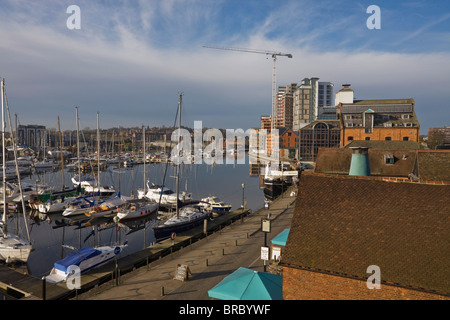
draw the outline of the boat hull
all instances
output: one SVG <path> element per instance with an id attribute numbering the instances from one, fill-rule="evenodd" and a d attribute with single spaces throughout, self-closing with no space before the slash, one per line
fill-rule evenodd
<path id="1" fill-rule="evenodd" d="M 81 274 L 85 273 L 106 263 L 122 252 L 127 245 L 126 244 L 119 246 L 108 246 L 98 247 L 94 249 L 92 248 L 84 248 L 77 252 L 70 255 L 64 259 L 55 262 L 54 267 L 46 278 L 46 281 L 52 283 L 57 283 L 66 281 L 69 275 L 70 275 L 71 267 L 75 266 L 79 267 Z M 86 258 L 83 257 L 84 254 L 88 254 Z"/>
<path id="2" fill-rule="evenodd" d="M 21 262 L 26 263 L 30 254 L 32 250 L 32 246 L 26 241 L 20 238 L 16 235 L 8 233 L 5 237 L 0 237 L 0 260 L 6 261 L 7 263 L 16 262 Z"/>
<path id="3" fill-rule="evenodd" d="M 172 233 L 178 233 L 186 231 L 203 224 L 205 219 L 206 220 L 211 217 L 211 213 L 201 218 L 192 221 L 188 221 L 184 223 L 171 225 L 161 225 L 153 227 L 153 229 L 156 240 L 162 240 L 170 237 Z"/>

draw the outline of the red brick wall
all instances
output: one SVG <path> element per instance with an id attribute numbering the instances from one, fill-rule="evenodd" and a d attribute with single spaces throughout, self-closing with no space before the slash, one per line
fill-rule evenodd
<path id="1" fill-rule="evenodd" d="M 294 268 L 283 267 L 283 299 L 286 300 L 450 300 L 449 297 L 403 288 L 382 284 L 380 289 L 368 289 L 365 281 L 308 271 Z"/>

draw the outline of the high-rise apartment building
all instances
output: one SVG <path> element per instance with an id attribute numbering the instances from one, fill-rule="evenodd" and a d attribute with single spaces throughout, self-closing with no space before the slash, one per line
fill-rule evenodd
<path id="1" fill-rule="evenodd" d="M 320 118 L 327 119 L 336 119 L 336 113 L 334 112 L 332 99 L 333 95 L 333 84 L 330 82 L 319 82 L 319 78 L 314 77 L 312 78 L 306 78 L 302 80 L 302 84 L 295 90 L 293 97 L 293 128 L 295 131 Z"/>
<path id="2" fill-rule="evenodd" d="M 272 118 L 272 116 L 263 115 L 262 117 L 261 115 L 260 121 L 261 125 L 260 126 L 261 129 L 271 130 Z"/>
<path id="3" fill-rule="evenodd" d="M 287 86 L 282 86 L 278 87 L 278 90 L 276 98 L 276 122 L 275 127 L 281 127 L 292 128 L 293 124 L 293 95 L 297 87 L 297 83 L 293 83 Z"/>

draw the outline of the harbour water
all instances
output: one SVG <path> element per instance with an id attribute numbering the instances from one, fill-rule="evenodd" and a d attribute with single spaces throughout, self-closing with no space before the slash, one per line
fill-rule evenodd
<path id="1" fill-rule="evenodd" d="M 137 221 L 132 224 L 116 224 L 110 219 L 101 220 L 86 224 L 86 216 L 81 224 L 78 218 L 69 219 L 64 217 L 60 213 L 50 214 L 36 213 L 27 208 L 27 217 L 31 240 L 34 250 L 30 255 L 27 265 L 28 273 L 36 277 L 41 277 L 47 275 L 53 266 L 54 262 L 73 252 L 69 247 L 77 248 L 86 246 L 107 245 L 114 243 L 128 241 L 128 246 L 122 256 L 141 250 L 155 241 L 150 221 Z M 264 193 L 259 187 L 259 176 L 249 176 L 248 158 L 245 164 L 227 164 L 213 166 L 204 164 L 183 165 L 181 169 L 180 190 L 192 193 L 192 197 L 196 200 L 213 195 L 218 197 L 223 201 L 232 205 L 232 210 L 240 208 L 244 199 L 248 208 L 256 210 L 264 206 Z M 144 165 L 140 164 L 129 168 L 120 168 L 120 179 L 118 167 L 111 166 L 105 171 L 100 174 L 101 185 L 112 185 L 119 192 L 119 179 L 121 194 L 128 196 L 132 193 L 137 196 L 137 189 L 144 186 L 143 176 L 144 170 Z M 33 183 L 38 182 L 62 186 L 62 171 L 54 172 L 47 172 L 26 177 L 22 180 Z M 149 164 L 145 165 L 146 178 L 152 183 L 161 184 L 163 180 L 166 164 Z M 25 228 L 23 221 L 22 214 L 13 214 L 8 219 L 8 229 L 15 234 L 18 225 L 19 233 L 24 234 Z M 165 185 L 175 191 L 175 166 L 168 166 Z M 65 186 L 72 186 L 71 178 L 75 173 L 65 170 L 64 174 Z"/>

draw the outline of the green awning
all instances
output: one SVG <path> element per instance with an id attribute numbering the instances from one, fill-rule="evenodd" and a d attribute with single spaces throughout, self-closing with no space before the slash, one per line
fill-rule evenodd
<path id="1" fill-rule="evenodd" d="M 290 229 L 285 229 L 272 239 L 271 242 L 274 246 L 275 245 L 285 246 L 286 244 Z"/>
<path id="2" fill-rule="evenodd" d="M 282 276 L 270 273 L 260 272 L 241 267 L 226 277 L 218 284 L 207 292 L 209 297 L 224 300 L 282 300 Z"/>

